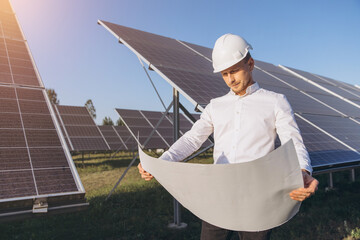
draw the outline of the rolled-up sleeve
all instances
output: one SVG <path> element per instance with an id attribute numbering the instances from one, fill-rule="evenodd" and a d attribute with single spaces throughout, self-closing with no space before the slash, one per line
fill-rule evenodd
<path id="1" fill-rule="evenodd" d="M 201 147 L 201 146 L 212 133 L 213 131 L 213 126 L 211 118 L 211 102 L 204 110 L 200 117 L 199 121 L 196 121 L 192 128 L 187 132 L 180 138 L 165 152 L 160 156 L 161 159 L 169 161 L 174 161 L 178 162 L 183 160 Z"/>
<path id="2" fill-rule="evenodd" d="M 275 121 L 276 131 L 282 144 L 283 144 L 289 140 L 292 139 L 296 150 L 299 162 L 301 169 L 304 169 L 312 173 L 312 169 L 311 162 L 310 158 L 302 139 L 300 131 L 297 124 L 295 120 L 294 114 L 290 105 L 288 101 L 284 95 L 279 95 L 275 110 L 276 122 Z"/>

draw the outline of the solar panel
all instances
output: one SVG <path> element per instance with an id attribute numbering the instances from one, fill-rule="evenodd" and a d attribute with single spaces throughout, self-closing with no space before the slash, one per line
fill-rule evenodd
<path id="1" fill-rule="evenodd" d="M 170 146 L 173 141 L 173 126 L 170 122 L 165 119 L 163 120 L 159 126 L 158 125 L 157 131 L 159 134 L 169 145 Z M 140 112 L 151 125 L 153 129 L 155 127 L 162 116 L 162 113 L 160 112 L 146 111 L 140 111 Z"/>
<path id="2" fill-rule="evenodd" d="M 131 151 L 137 150 L 138 145 L 136 141 L 131 134 L 126 126 L 113 126 L 113 127 L 118 135 L 123 139 L 124 143 L 127 147 L 128 150 L 133 150 Z"/>
<path id="3" fill-rule="evenodd" d="M 285 74 L 281 74 L 276 72 L 268 72 L 270 73 L 276 77 L 281 79 L 289 84 L 302 91 L 309 93 L 325 94 L 329 95 L 328 93 L 323 90 L 318 88 L 311 84 L 302 80 L 295 76 L 286 74 L 283 72 Z"/>
<path id="4" fill-rule="evenodd" d="M 63 131 L 67 138 L 68 139 L 69 147 L 72 151 L 99 151 L 110 150 L 110 148 L 91 116 L 85 107 L 72 106 L 54 105 L 59 119 L 63 127 Z"/>
<path id="5" fill-rule="evenodd" d="M 288 67 L 285 67 L 295 72 L 308 79 L 317 83 L 323 87 L 341 96 L 351 100 L 355 100 L 360 101 L 360 93 L 356 94 L 356 92 L 353 92 L 349 89 L 347 90 L 343 88 L 345 85 L 340 83 L 340 82 L 316 75 L 311 73 L 296 69 Z"/>
<path id="6" fill-rule="evenodd" d="M 163 112 L 136 110 L 120 109 L 116 109 L 122 119 L 127 127 L 134 137 L 139 139 L 140 144 L 144 145 L 147 138 L 151 133 L 156 126 L 158 126 L 156 131 L 151 139 L 144 147 L 147 148 L 162 148 L 162 149 L 170 147 L 174 140 L 173 136 L 174 132 L 173 122 L 173 113 L 168 113 L 164 118 L 162 122 L 158 125 L 159 121 L 163 114 Z M 191 128 L 192 124 L 187 118 L 180 114 L 179 124 L 180 126 L 180 137 Z M 211 142 L 210 141 L 206 141 L 202 147 L 210 146 Z"/>
<path id="7" fill-rule="evenodd" d="M 335 165 L 350 162 L 359 161 L 359 154 L 351 146 L 357 144 L 357 140 L 347 142 L 343 144 L 334 140 L 336 133 L 332 131 L 330 127 L 326 127 L 327 134 L 314 127 L 326 123 L 327 116 L 331 119 L 346 117 L 347 121 L 351 121 L 352 132 L 357 132 L 357 123 L 347 117 L 358 117 L 359 110 L 354 106 L 348 106 L 340 100 L 336 101 L 331 94 L 272 64 L 261 61 L 255 60 L 256 67 L 253 72 L 253 77 L 263 88 L 284 94 L 288 99 L 297 115 L 300 127 L 306 135 L 305 144 L 308 148 L 315 167 Z M 122 43 L 130 49 L 176 89 L 195 105 L 203 107 L 208 104 L 210 100 L 228 93 L 229 89 L 224 82 L 219 74 L 212 74 L 211 57 L 211 49 L 190 43 L 169 38 L 133 29 L 107 22 L 98 21 Z M 354 98 L 359 91 L 346 84 L 342 84 L 342 93 L 350 95 Z M 321 116 L 321 120 L 314 118 L 315 126 L 302 119 L 306 116 Z M 341 85 L 330 81 L 319 78 L 318 81 L 336 87 Z"/>
<path id="8" fill-rule="evenodd" d="M 309 83 L 293 75 L 291 75 L 280 68 L 275 66 L 267 66 L 271 64 L 262 63 L 261 67 L 265 67 L 270 75 L 275 79 L 276 78 L 286 82 L 290 85 L 303 92 L 305 92 L 304 97 L 295 101 L 290 100 L 294 96 L 290 96 L 285 93 L 286 89 L 280 88 L 285 86 L 281 86 L 273 87 L 268 85 L 264 88 L 277 92 L 285 94 L 288 98 L 294 109 L 296 112 L 296 105 L 303 104 L 298 101 L 304 102 L 308 102 L 308 106 L 303 105 L 308 109 L 305 111 L 301 111 L 299 112 L 310 113 L 341 116 L 345 115 L 351 117 L 358 117 L 360 113 L 360 109 L 355 106 L 348 103 L 328 93 L 321 89 L 316 87 Z M 309 96 L 323 102 L 322 106 L 315 102 L 309 103 Z M 256 79 L 260 83 L 264 82 L 266 85 L 268 82 L 268 78 L 264 81 L 262 75 L 258 75 Z M 329 107 L 324 107 L 324 104 L 328 106 Z M 351 100 L 356 103 L 358 101 Z M 278 68 L 275 71 L 274 68 Z M 330 109 L 332 108 L 336 111 Z"/>
<path id="9" fill-rule="evenodd" d="M 182 43 L 186 46 L 190 48 L 194 51 L 198 52 L 199 54 L 204 56 L 205 57 L 210 60 L 212 59 L 212 49 L 195 44 L 184 41 L 179 41 Z"/>
<path id="10" fill-rule="evenodd" d="M 179 119 L 180 131 L 182 135 L 191 129 L 193 125 L 192 121 L 187 118 L 182 114 L 179 115 Z M 173 124 L 173 120 L 174 118 L 173 113 L 169 113 L 166 118 L 171 124 L 171 125 Z M 196 120 L 200 119 L 200 114 L 192 114 L 192 115 Z"/>
<path id="11" fill-rule="evenodd" d="M 102 133 L 110 148 L 110 150 L 116 151 L 121 150 L 129 150 L 127 146 L 119 133 L 115 130 L 114 126 L 108 126 L 104 125 L 106 126 L 98 126 L 98 127 Z"/>
<path id="12" fill-rule="evenodd" d="M 356 150 L 360 152 L 360 125 L 349 119 L 344 117 L 327 116 L 319 115 L 306 114 L 302 114 L 302 116 L 311 122 L 320 127 L 348 145 Z"/>
<path id="13" fill-rule="evenodd" d="M 0 9 L 4 12 L 12 12 L 12 9 L 10 4 L 9 1 L 5 1 L 3 0 L 1 1 L 0 2 Z"/>
<path id="14" fill-rule="evenodd" d="M 34 67 L 33 69 L 32 61 L 30 57 L 28 48 L 24 41 L 15 40 L 6 38 L 0 38 L 0 47 L 2 50 L 0 53 L 1 62 L 0 69 L 0 83 L 10 84 L 14 84 L 23 86 L 42 87 L 38 79 Z M 0 21 L 2 20 L 0 13 Z"/>
<path id="15" fill-rule="evenodd" d="M 357 96 L 359 96 L 360 94 L 360 88 L 357 87 L 353 85 L 343 82 L 338 81 L 325 77 L 321 76 L 321 79 L 322 78 L 327 80 L 334 81 L 336 85 L 337 85 L 348 91 L 349 91 Z M 319 78 L 320 76 L 317 75 Z"/>
<path id="16" fill-rule="evenodd" d="M 292 107 L 293 111 L 297 113 L 308 113 L 319 114 L 339 116 L 340 114 L 332 109 L 325 106 L 307 95 L 304 94 L 294 89 L 279 87 L 278 85 L 277 87 L 270 85 L 260 83 L 263 81 L 258 78 L 257 79 L 257 80 L 261 80 L 259 82 L 260 87 L 272 91 L 279 93 L 284 94 L 287 98 Z"/>
<path id="17" fill-rule="evenodd" d="M 159 133 L 158 131 L 155 132 L 148 143 L 144 146 L 145 142 L 150 134 L 153 132 L 154 127 L 144 116 L 139 110 L 116 109 L 122 120 L 130 131 L 134 138 L 138 139 L 139 143 L 143 145 L 145 148 L 152 149 L 163 148 L 168 148 L 172 142 L 168 143 Z"/>
<path id="18" fill-rule="evenodd" d="M 38 74 L 26 41 L 22 34 L 15 15 L 12 10 L 9 1 L 1 0 L 0 5 L 0 215 L 0 219 L 29 216 L 34 212 L 54 212 L 64 209 L 79 209 L 87 205 L 84 198 L 85 192 L 71 157 L 61 133 L 46 93 Z M 41 200 L 45 204 L 41 206 L 36 203 Z"/>
<path id="19" fill-rule="evenodd" d="M 24 39 L 21 32 L 14 14 L 12 11 L 12 10 L 7 9 L 10 11 L 1 11 L 0 13 L 1 29 L 0 33 L 0 37 L 9 39 L 24 40 Z"/>
<path id="20" fill-rule="evenodd" d="M 199 105 L 203 106 L 209 103 L 213 96 L 221 96 L 227 93 L 229 90 L 219 74 L 213 74 L 211 62 L 200 56 L 177 40 L 129 28 L 104 21 L 98 21 L 125 44 L 128 44 L 134 52 L 139 54 L 150 67 L 157 71 L 174 87 L 195 105 Z"/>
<path id="21" fill-rule="evenodd" d="M 255 80 L 257 82 L 261 85 L 265 84 L 270 86 L 277 87 L 285 88 L 295 90 L 293 89 L 297 89 L 293 86 L 291 86 L 284 81 L 284 82 L 278 80 L 277 78 L 273 77 L 266 73 L 262 71 L 255 67 L 252 73 Z M 256 65 L 258 62 L 260 61 L 256 61 Z"/>
<path id="22" fill-rule="evenodd" d="M 346 103 L 348 102 L 343 101 L 338 98 L 334 96 L 325 94 L 321 94 L 309 93 L 309 95 L 310 95 L 325 103 L 334 108 L 340 111 L 348 116 L 353 117 L 360 118 L 360 108 L 358 108 L 353 105 Z M 360 107 L 360 102 L 354 101 L 354 102 L 359 104 Z"/>
<path id="23" fill-rule="evenodd" d="M 360 161 L 360 155 L 334 139 L 314 126 L 313 126 L 301 118 L 297 114 L 296 121 L 300 129 L 303 140 L 306 147 L 309 153 L 311 159 L 312 165 L 315 169 L 319 167 L 339 165 L 349 163 L 356 162 Z M 309 115 L 304 115 L 307 120 Z"/>

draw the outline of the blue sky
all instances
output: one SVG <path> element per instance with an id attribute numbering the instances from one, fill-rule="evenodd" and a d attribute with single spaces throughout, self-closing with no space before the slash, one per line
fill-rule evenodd
<path id="1" fill-rule="evenodd" d="M 216 39 L 224 33 L 233 33 L 243 36 L 254 48 L 252 54 L 254 58 L 272 63 L 276 65 L 280 64 L 311 72 L 353 84 L 360 84 L 360 1 L 354 0 L 340 1 L 324 0 L 312 1 L 308 0 L 298 1 L 225 1 L 185 0 L 181 1 L 155 0 L 149 1 L 128 0 L 10 0 L 22 27 L 45 86 L 56 90 L 61 105 L 83 106 L 87 99 L 92 99 L 97 110 L 96 122 L 100 123 L 105 116 L 110 116 L 115 122 L 118 117 L 113 108 L 121 108 L 162 111 L 163 108 L 135 55 L 123 45 L 118 44 L 115 38 L 96 22 L 100 19 L 204 46 L 212 47 Z M 168 84 L 153 71 L 151 76 L 166 104 L 172 100 L 172 90 Z M 194 107 L 183 98 L 180 100 L 191 111 Z"/>

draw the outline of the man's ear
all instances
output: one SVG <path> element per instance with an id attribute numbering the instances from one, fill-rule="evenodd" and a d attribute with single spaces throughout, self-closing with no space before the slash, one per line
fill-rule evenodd
<path id="1" fill-rule="evenodd" d="M 249 58 L 248 63 L 250 67 L 250 71 L 253 71 L 255 64 L 254 60 L 251 56 L 250 59 Z"/>

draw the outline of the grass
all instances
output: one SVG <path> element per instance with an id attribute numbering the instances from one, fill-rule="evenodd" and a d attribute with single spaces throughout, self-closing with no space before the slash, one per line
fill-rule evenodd
<path id="1" fill-rule="evenodd" d="M 110 160 L 109 155 L 99 154 L 85 155 L 83 163 L 80 156 L 73 156 L 80 176 L 87 193 L 87 201 L 91 204 L 86 211 L 40 217 L 12 222 L 0 223 L 0 239 L 130 239 L 184 239 L 188 240 L 200 238 L 201 221 L 186 209 L 182 209 L 182 220 L 189 225 L 185 230 L 173 230 L 166 227 L 172 221 L 173 213 L 172 197 L 154 180 L 149 182 L 143 181 L 138 174 L 135 163 L 112 196 L 109 200 L 105 201 L 106 196 L 132 159 L 132 155 L 122 153 Z M 348 239 L 360 239 L 360 183 L 359 179 L 352 183 L 348 180 L 349 176 L 348 172 L 334 173 L 334 185 L 337 189 L 330 191 L 325 191 L 327 184 L 327 175 L 317 176 L 320 181 L 320 186 L 316 195 L 305 201 L 302 205 L 299 213 L 289 222 L 275 229 L 272 235 L 272 239 Z M 210 154 L 204 154 L 190 162 L 211 163 L 211 158 Z M 358 169 L 355 174 L 360 175 L 360 171 Z"/>

